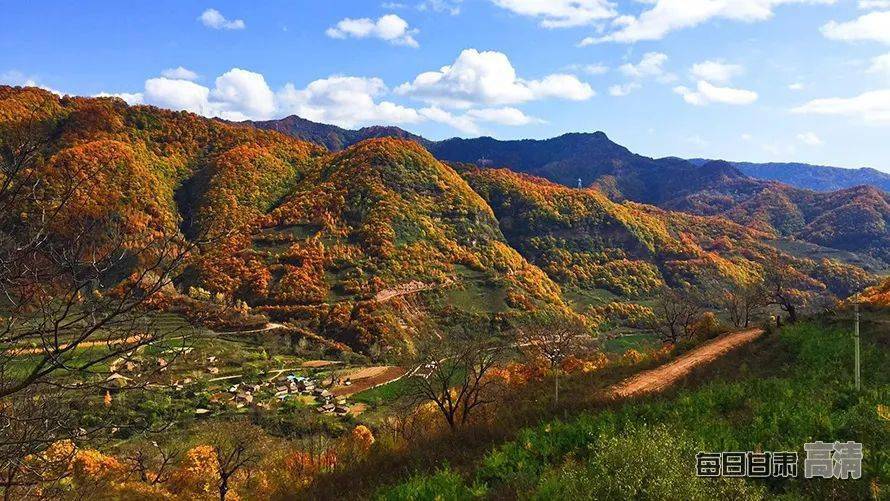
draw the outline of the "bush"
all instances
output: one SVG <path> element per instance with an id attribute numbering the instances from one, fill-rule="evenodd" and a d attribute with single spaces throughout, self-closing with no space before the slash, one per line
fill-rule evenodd
<path id="1" fill-rule="evenodd" d="M 391 501 L 420 501 L 424 500 L 459 501 L 479 499 L 485 495 L 486 488 L 482 485 L 467 486 L 461 477 L 454 471 L 446 467 L 433 475 L 417 475 L 411 478 L 405 483 L 380 491 L 375 497 L 380 500 Z"/>
<path id="2" fill-rule="evenodd" d="M 570 461 L 545 473 L 532 498 L 544 500 L 555 499 L 633 499 L 642 500 L 681 499 L 763 499 L 764 489 L 739 479 L 705 479 L 696 477 L 693 463 L 689 461 L 700 448 L 689 437 L 664 427 L 653 428 L 632 429 L 622 434 L 603 437 L 596 445 L 595 452 L 585 461 Z"/>

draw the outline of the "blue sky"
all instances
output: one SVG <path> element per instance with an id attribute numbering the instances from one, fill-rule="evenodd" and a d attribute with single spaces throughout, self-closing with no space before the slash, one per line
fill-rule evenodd
<path id="1" fill-rule="evenodd" d="M 277 118 L 295 113 L 313 120 L 350 127 L 391 123 L 432 138 L 485 135 L 501 138 L 546 138 L 567 132 L 601 130 L 633 151 L 652 156 L 697 156 L 755 161 L 797 161 L 844 166 L 869 166 L 890 171 L 890 0 L 419 0 L 367 1 L 265 0 L 261 2 L 157 0 L 152 2 L 4 2 L 0 28 L 0 83 L 39 85 L 61 93 L 83 95 L 116 94 L 128 100 L 237 120 Z"/>

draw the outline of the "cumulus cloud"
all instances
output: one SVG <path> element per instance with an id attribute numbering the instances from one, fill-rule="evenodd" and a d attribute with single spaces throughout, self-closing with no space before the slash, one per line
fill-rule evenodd
<path id="1" fill-rule="evenodd" d="M 494 4 L 517 14 L 538 19 L 542 27 L 549 28 L 561 28 L 581 26 L 613 17 L 617 15 L 613 4 L 607 0 L 491 0 Z"/>
<path id="2" fill-rule="evenodd" d="M 64 93 L 42 83 L 38 77 L 33 75 L 27 75 L 17 70 L 10 70 L 0 74 L 0 84 L 4 85 L 36 87 L 43 89 L 58 95 L 62 96 Z"/>
<path id="3" fill-rule="evenodd" d="M 793 109 L 792 113 L 803 114 L 808 114 L 842 116 L 857 118 L 873 123 L 890 123 L 890 89 L 879 90 L 866 92 L 857 96 L 846 98 L 826 98 L 813 100 Z"/>
<path id="4" fill-rule="evenodd" d="M 394 93 L 380 78 L 337 75 L 312 81 L 302 88 L 288 82 L 276 92 L 270 88 L 262 74 L 239 68 L 233 68 L 215 79 L 213 88 L 182 78 L 171 78 L 163 75 L 146 80 L 143 93 L 100 94 L 119 97 L 131 104 L 144 103 L 175 110 L 183 110 L 209 117 L 217 117 L 234 121 L 269 119 L 294 114 L 310 120 L 352 128 L 360 125 L 381 124 L 413 124 L 425 122 L 437 122 L 453 127 L 464 133 L 476 134 L 482 131 L 482 124 L 493 124 L 505 126 L 521 126 L 544 122 L 514 107 L 506 106 L 462 106 L 459 113 L 448 111 L 434 103 L 419 109 L 399 104 L 385 98 Z M 593 91 L 564 75 L 551 75 L 541 80 L 517 82 L 524 93 L 522 99 L 552 97 L 579 98 Z"/>
<path id="5" fill-rule="evenodd" d="M 823 144 L 823 142 L 819 136 L 813 132 L 805 132 L 797 135 L 797 139 L 804 144 L 811 146 L 819 146 Z"/>
<path id="6" fill-rule="evenodd" d="M 623 97 L 642 87 L 641 80 L 648 78 L 653 78 L 662 83 L 668 83 L 676 80 L 676 75 L 669 73 L 665 70 L 664 65 L 669 58 L 666 54 L 658 52 L 649 52 L 643 55 L 639 63 L 625 63 L 618 68 L 619 72 L 632 80 L 621 84 L 615 84 L 609 88 L 609 95 L 616 97 Z"/>
<path id="7" fill-rule="evenodd" d="M 758 99 L 758 94 L 752 91 L 727 87 L 720 87 L 703 80 L 699 80 L 695 91 L 684 86 L 679 86 L 674 88 L 674 92 L 682 96 L 687 103 L 697 106 L 704 106 L 715 103 L 734 105 L 746 105 L 751 104 Z"/>
<path id="8" fill-rule="evenodd" d="M 573 64 L 566 67 L 566 69 L 576 72 L 582 72 L 591 75 L 599 75 L 607 73 L 609 71 L 609 67 L 605 65 L 598 63 L 592 64 Z"/>
<path id="9" fill-rule="evenodd" d="M 328 78 L 315 80 L 302 89 L 298 89 L 292 84 L 288 84 L 277 94 L 283 114 L 296 114 L 310 120 L 334 124 L 346 127 L 369 123 L 388 123 L 393 124 L 416 123 L 423 119 L 416 110 L 387 101 L 378 102 L 378 98 L 386 94 L 389 90 L 382 79 L 346 76 L 335 76 Z"/>
<path id="10" fill-rule="evenodd" d="M 866 73 L 881 75 L 890 78 L 890 53 L 885 54 L 871 59 L 871 63 Z"/>
<path id="11" fill-rule="evenodd" d="M 264 118 L 271 117 L 276 111 L 275 95 L 272 91 L 261 74 L 237 68 L 233 68 L 216 79 L 215 88 L 210 95 L 214 101 L 221 104 L 223 112 L 238 113 L 246 117 L 257 117 Z"/>
<path id="12" fill-rule="evenodd" d="M 234 68 L 216 78 L 213 90 L 190 80 L 163 77 L 151 78 L 146 81 L 143 96 L 143 102 L 171 109 L 188 111 L 207 116 L 224 118 L 230 120 L 262 119 L 272 117 L 277 109 L 274 94 L 261 74 L 238 68 Z"/>
<path id="13" fill-rule="evenodd" d="M 209 101 L 210 89 L 199 84 L 186 80 L 171 79 L 164 77 L 150 78 L 145 83 L 145 89 L 144 98 L 147 103 L 175 110 L 183 110 L 207 116 L 215 116 Z"/>
<path id="14" fill-rule="evenodd" d="M 799 82 L 798 82 L 793 83 L 788 85 L 788 89 L 792 91 L 800 91 L 804 89 L 805 88 L 804 84 Z"/>
<path id="15" fill-rule="evenodd" d="M 143 93 L 116 93 L 100 92 L 92 97 L 116 97 L 124 100 L 127 104 L 132 105 L 144 104 L 144 97 Z"/>
<path id="16" fill-rule="evenodd" d="M 543 123 L 542 120 L 529 116 L 517 108 L 509 107 L 502 107 L 500 108 L 487 108 L 470 110 L 465 114 L 475 120 L 509 126 L 521 126 L 536 123 Z"/>
<path id="17" fill-rule="evenodd" d="M 635 64 L 627 63 L 619 67 L 619 71 L 625 75 L 632 78 L 659 77 L 665 74 L 663 66 L 668 59 L 667 54 L 656 52 L 649 52 L 644 55 L 639 63 Z"/>
<path id="18" fill-rule="evenodd" d="M 717 84 L 724 84 L 728 83 L 735 77 L 745 72 L 743 66 L 732 64 L 726 64 L 719 61 L 708 60 L 700 63 L 694 64 L 691 70 L 691 74 L 698 79 L 705 80 Z"/>
<path id="19" fill-rule="evenodd" d="M 460 14 L 460 5 L 463 0 L 426 0 L 417 5 L 418 10 L 425 11 L 430 11 L 442 13 L 447 13 L 451 15 L 456 15 Z"/>
<path id="20" fill-rule="evenodd" d="M 880 12 L 872 12 L 865 14 L 854 20 L 846 22 L 831 21 L 823 26 L 822 25 L 821 31 L 825 37 L 831 39 L 851 42 L 856 41 L 875 41 L 890 44 L 890 11 L 884 11 Z"/>
<path id="21" fill-rule="evenodd" d="M 744 73 L 744 69 L 741 65 L 728 64 L 718 61 L 709 60 L 700 63 L 694 64 L 690 70 L 691 77 L 697 80 L 697 84 L 694 90 L 684 86 L 678 86 L 673 89 L 675 93 L 680 94 L 687 103 L 697 106 L 703 106 L 714 103 L 737 105 L 748 105 L 758 100 L 758 94 L 752 91 L 727 86 L 735 76 Z"/>
<path id="22" fill-rule="evenodd" d="M 205 26 L 213 29 L 240 30 L 245 29 L 246 25 L 244 21 L 240 19 L 229 20 L 217 10 L 212 8 L 208 8 L 199 16 L 198 20 Z"/>
<path id="23" fill-rule="evenodd" d="M 837 0 L 644 0 L 643 3 L 650 4 L 651 8 L 645 10 L 637 16 L 623 15 L 615 17 L 611 22 L 612 31 L 601 36 L 584 38 L 580 45 L 609 42 L 631 43 L 648 40 L 659 40 L 671 32 L 696 26 L 714 19 L 725 19 L 744 22 L 754 22 L 767 20 L 773 16 L 775 7 L 785 4 L 833 4 Z"/>
<path id="24" fill-rule="evenodd" d="M 198 75 L 197 73 L 182 66 L 178 66 L 180 67 L 166 69 L 161 72 L 161 76 L 172 79 L 187 80 L 193 81 L 198 79 Z"/>
<path id="25" fill-rule="evenodd" d="M 859 0 L 858 5 L 859 9 L 866 10 L 871 10 L 890 9 L 890 0 Z"/>
<path id="26" fill-rule="evenodd" d="M 628 95 L 642 86 L 636 82 L 629 82 L 624 84 L 618 84 L 610 86 L 608 91 L 611 96 L 616 97 L 623 97 Z"/>
<path id="27" fill-rule="evenodd" d="M 439 70 L 422 73 L 411 82 L 406 82 L 395 89 L 397 94 L 410 96 L 436 106 L 467 108 L 477 105 L 508 105 L 548 98 L 555 98 L 579 101 L 591 98 L 595 93 L 588 83 L 581 82 L 575 75 L 561 74 L 550 75 L 540 80 L 526 80 L 518 77 L 516 71 L 505 54 L 493 51 L 480 52 L 474 49 L 465 49 L 452 64 Z"/>
<path id="28" fill-rule="evenodd" d="M 432 121 L 448 125 L 462 132 L 469 134 L 479 134 L 481 130 L 478 124 L 470 117 L 466 115 L 455 115 L 450 112 L 435 106 L 420 109 L 419 112 L 423 117 Z"/>
<path id="29" fill-rule="evenodd" d="M 417 48 L 419 44 L 413 37 L 419 30 L 409 28 L 407 21 L 394 14 L 387 14 L 375 20 L 368 18 L 355 19 L 347 18 L 339 21 L 337 25 L 326 30 L 327 36 L 338 39 L 353 38 L 377 38 L 396 45 L 403 45 Z"/>

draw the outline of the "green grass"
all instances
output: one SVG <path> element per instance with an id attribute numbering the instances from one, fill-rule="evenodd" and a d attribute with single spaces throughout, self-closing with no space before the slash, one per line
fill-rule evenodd
<path id="1" fill-rule="evenodd" d="M 611 292 L 603 289 L 584 289 L 567 286 L 563 288 L 563 297 L 578 311 L 582 311 L 588 307 L 603 306 L 618 299 L 618 296 Z"/>
<path id="2" fill-rule="evenodd" d="M 410 383 L 407 377 L 403 378 L 378 387 L 363 391 L 352 396 L 353 401 L 370 405 L 380 405 L 392 402 L 407 394 Z"/>
<path id="3" fill-rule="evenodd" d="M 655 335 L 645 333 L 638 334 L 629 334 L 605 341 L 603 348 L 606 353 L 620 354 L 625 352 L 630 349 L 634 349 L 641 352 L 660 347 L 660 343 Z"/>
<path id="4" fill-rule="evenodd" d="M 852 343 L 847 330 L 808 323 L 784 329 L 777 339 L 767 338 L 763 355 L 753 351 L 752 360 L 726 360 L 737 365 L 732 374 L 692 389 L 684 389 L 669 395 L 631 402 L 622 406 L 566 422 L 552 421 L 520 432 L 517 438 L 490 451 L 464 479 L 463 488 L 449 484 L 449 492 L 476 492 L 481 485 L 488 497 L 544 499 L 756 499 L 780 496 L 790 499 L 869 499 L 878 485 L 884 497 L 890 489 L 890 424 L 878 414 L 878 405 L 890 406 L 890 337 L 885 331 L 864 329 L 862 357 L 865 379 L 863 390 L 857 394 L 852 388 Z M 803 443 L 814 441 L 854 440 L 864 444 L 863 478 L 859 480 L 804 480 L 802 474 L 795 480 L 743 480 L 732 482 L 697 479 L 694 474 L 694 452 L 747 450 L 798 451 L 803 464 Z M 425 495 L 423 476 L 414 476 L 408 483 L 378 492 L 382 499 L 434 499 Z M 430 486 L 441 481 L 441 472 L 427 477 Z M 773 366 L 746 367 L 768 360 Z M 414 493 L 412 498 L 395 494 Z"/>

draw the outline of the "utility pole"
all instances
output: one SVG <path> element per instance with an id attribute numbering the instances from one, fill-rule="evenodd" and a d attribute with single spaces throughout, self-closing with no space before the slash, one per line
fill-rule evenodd
<path id="1" fill-rule="evenodd" d="M 857 392 L 860 391 L 861 386 L 860 373 L 860 320 L 859 305 L 858 303 L 854 305 L 854 359 L 855 381 L 855 387 Z"/>

